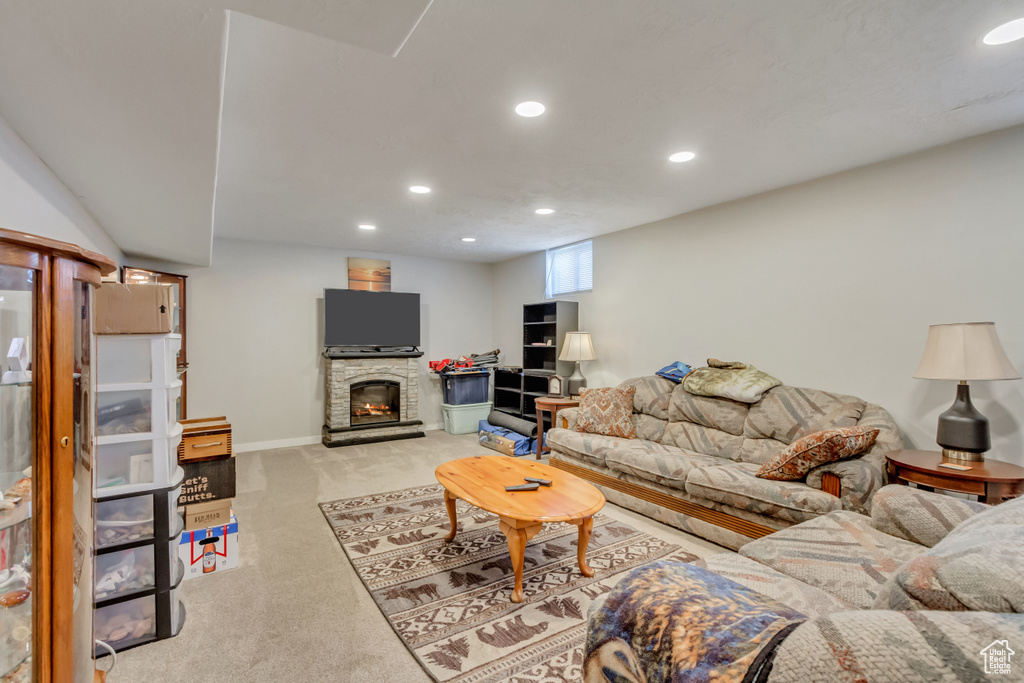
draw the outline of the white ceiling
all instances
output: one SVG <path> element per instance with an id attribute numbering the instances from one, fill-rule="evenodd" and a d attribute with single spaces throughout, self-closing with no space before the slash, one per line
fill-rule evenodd
<path id="1" fill-rule="evenodd" d="M 994 48 L 979 40 L 988 29 L 1024 14 L 1022 0 L 759 0 L 648 1 L 594 0 L 483 2 L 476 0 L 288 0 L 176 0 L 5 0 L 0 6 L 0 113 L 69 187 L 126 252 L 202 265 L 209 263 L 212 236 L 492 261 L 624 228 L 1024 122 L 1024 41 Z M 524 120 L 511 109 L 527 98 L 547 104 L 545 116 Z M 695 161 L 677 166 L 666 161 L 668 153 L 686 149 L 699 153 Z M 435 189 L 430 195 L 411 195 L 406 187 L 419 182 Z M 546 218 L 532 213 L 540 205 L 558 210 Z M 379 227 L 371 234 L 355 227 L 367 221 Z"/>

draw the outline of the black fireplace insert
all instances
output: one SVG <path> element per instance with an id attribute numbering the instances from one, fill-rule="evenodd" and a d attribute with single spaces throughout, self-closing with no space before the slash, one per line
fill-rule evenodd
<path id="1" fill-rule="evenodd" d="M 375 424 L 401 421 L 400 410 L 400 386 L 398 382 L 383 380 L 373 380 L 351 383 L 350 388 L 350 424 L 354 426 L 362 424 Z"/>

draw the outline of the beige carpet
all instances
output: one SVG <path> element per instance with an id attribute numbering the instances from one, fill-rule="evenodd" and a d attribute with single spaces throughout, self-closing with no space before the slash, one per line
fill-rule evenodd
<path id="1" fill-rule="evenodd" d="M 626 572 L 659 559 L 688 562 L 698 558 L 672 542 L 649 535 L 599 512 L 586 555 L 595 575 L 589 579 L 580 573 L 577 563 L 577 527 L 566 524 L 547 524 L 529 543 L 525 552 L 524 601 L 517 605 L 508 600 L 514 580 L 505 537 L 498 528 L 498 516 L 458 501 L 459 532 L 451 544 L 443 540 L 450 524 L 439 484 L 323 503 L 320 507 L 368 591 L 401 639 L 433 679 L 445 683 L 552 682 L 580 680 L 586 611 L 594 599 L 608 592 Z"/>
<path id="2" fill-rule="evenodd" d="M 200 679 L 205 683 L 263 683 L 269 681 L 381 683 L 428 683 L 431 679 L 393 631 L 343 551 L 318 506 L 321 502 L 432 483 L 436 467 L 453 458 L 494 454 L 479 445 L 475 434 L 456 436 L 433 430 L 426 438 L 329 449 L 318 444 L 238 454 L 235 510 L 239 523 L 240 568 L 185 581 L 180 592 L 188 614 L 180 635 L 121 653 L 109 683 L 186 683 Z M 724 549 L 609 503 L 602 512 L 641 531 L 669 540 L 702 557 Z"/>

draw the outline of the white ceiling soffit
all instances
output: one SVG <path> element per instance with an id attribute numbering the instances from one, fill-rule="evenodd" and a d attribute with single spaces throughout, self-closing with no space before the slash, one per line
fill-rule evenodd
<path id="1" fill-rule="evenodd" d="M 227 9 L 244 11 L 391 56 L 401 46 L 427 7 L 430 0 L 355 0 L 326 3 L 321 0 L 236 0 L 232 3 L 186 0 L 140 2 L 127 0 L 5 0 L 0 6 L 0 113 L 80 200 L 126 253 L 200 265 L 210 263 L 223 45 Z"/>
<path id="2" fill-rule="evenodd" d="M 235 17 L 228 59 L 216 218 L 218 236 L 493 261 L 666 217 L 1024 122 L 1024 43 L 998 50 L 980 45 L 980 37 L 993 26 L 1022 13 L 1018 2 L 939 0 L 621 2 L 614 0 L 483 2 L 468 0 L 436 0 L 395 60 L 248 17 Z M 531 120 L 514 115 L 513 106 L 527 99 L 547 104 L 547 113 Z M 665 157 L 683 149 L 697 152 L 696 161 L 671 165 Z M 431 186 L 429 195 L 409 194 L 412 183 Z M 554 215 L 536 216 L 537 207 L 554 207 Z M 377 225 L 376 231 L 359 231 L 360 222 Z"/>
<path id="3" fill-rule="evenodd" d="M 0 4 L 0 111 L 127 252 L 198 264 L 209 263 L 212 229 L 218 236 L 491 261 L 623 228 L 1024 122 L 1024 42 L 989 48 L 979 41 L 987 30 L 1022 13 L 1020 3 L 1003 0 L 761 0 L 638 1 L 582 0 L 492 2 L 407 0 L 349 2 L 238 0 L 230 5 L 196 1 L 6 0 Z M 225 9 L 233 10 L 225 71 L 218 166 L 218 125 Z M 522 100 L 540 100 L 549 110 L 536 119 L 519 118 L 511 109 Z M 670 165 L 666 155 L 690 148 L 699 155 L 692 163 Z M 409 195 L 410 184 L 430 185 L 430 195 Z M 543 205 L 558 211 L 544 218 L 532 212 Z M 359 231 L 358 223 L 374 223 L 377 231 Z"/>

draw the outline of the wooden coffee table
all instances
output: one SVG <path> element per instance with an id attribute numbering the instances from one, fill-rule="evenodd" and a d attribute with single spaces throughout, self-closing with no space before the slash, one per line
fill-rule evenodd
<path id="1" fill-rule="evenodd" d="M 457 533 L 456 500 L 461 499 L 474 506 L 498 515 L 501 530 L 506 537 L 515 575 L 515 584 L 511 599 L 515 603 L 521 602 L 523 595 L 522 580 L 525 548 L 528 541 L 540 531 L 543 523 L 564 522 L 578 526 L 578 546 L 577 557 L 580 570 L 584 576 L 591 577 L 595 572 L 586 564 L 585 557 L 593 526 L 593 515 L 605 506 L 605 497 L 595 486 L 576 476 L 541 463 L 525 461 L 506 456 L 477 456 L 450 461 L 436 468 L 435 475 L 444 488 L 444 497 L 452 528 L 445 540 L 451 542 Z M 533 477 L 552 480 L 552 487 L 541 486 L 538 491 L 506 492 L 503 487 L 525 483 L 523 477 Z"/>

